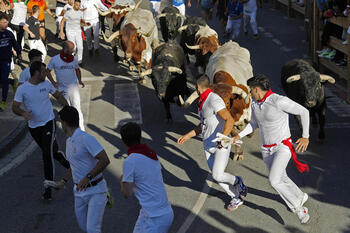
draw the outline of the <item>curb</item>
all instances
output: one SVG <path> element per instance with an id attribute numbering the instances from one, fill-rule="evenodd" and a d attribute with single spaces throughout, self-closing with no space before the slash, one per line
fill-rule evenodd
<path id="1" fill-rule="evenodd" d="M 19 124 L 7 138 L 1 141 L 0 142 L 0 158 L 4 157 L 7 153 L 17 145 L 19 141 L 20 140 L 25 136 L 28 130 L 27 123 L 28 122 L 22 121 Z"/>

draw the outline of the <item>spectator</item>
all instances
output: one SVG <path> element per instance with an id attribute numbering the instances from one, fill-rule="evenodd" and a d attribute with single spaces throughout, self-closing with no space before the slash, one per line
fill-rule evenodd
<path id="1" fill-rule="evenodd" d="M 81 25 L 86 26 L 90 26 L 90 23 L 86 23 L 84 19 L 83 18 L 83 12 L 79 10 L 81 4 L 80 0 L 75 0 L 73 7 L 73 9 L 65 13 L 60 25 L 60 36 L 62 40 L 65 38 L 65 34 L 63 30 L 64 25 L 66 22 L 66 31 L 67 39 L 75 44 L 76 51 L 78 62 L 79 65 L 82 66 L 83 54 L 83 45 L 82 32 Z"/>
<path id="2" fill-rule="evenodd" d="M 31 135 L 42 151 L 42 156 L 44 164 L 44 172 L 45 180 L 53 181 L 55 174 L 54 159 L 60 162 L 65 168 L 69 169 L 69 164 L 65 157 L 63 152 L 58 150 L 58 146 L 55 137 L 56 126 L 55 122 L 53 109 L 49 94 L 54 96 L 62 106 L 66 106 L 68 104 L 59 91 L 58 92 L 49 81 L 45 80 L 46 76 L 46 71 L 45 64 L 39 61 L 31 63 L 30 69 L 31 77 L 28 82 L 26 82 L 18 88 L 12 106 L 13 112 L 28 121 L 29 131 Z M 45 187 L 42 197 L 45 200 L 51 200 L 52 196 L 51 187 Z M 21 109 L 22 102 L 26 110 Z"/>
<path id="3" fill-rule="evenodd" d="M 83 131 L 79 127 L 79 115 L 77 111 L 74 107 L 66 106 L 59 113 L 63 130 L 68 138 L 66 142 L 66 155 L 71 167 L 60 181 L 56 182 L 56 186 L 61 189 L 63 188 L 68 180 L 73 176 L 74 188 L 74 198 L 75 212 L 79 227 L 85 232 L 92 233 L 100 233 L 101 231 L 104 211 L 107 201 L 107 185 L 102 173 L 110 163 L 109 159 L 105 151 L 98 141 L 92 136 Z"/>
<path id="4" fill-rule="evenodd" d="M 0 36 L 1 40 L 0 47 L 0 78 L 2 85 L 2 100 L 0 104 L 0 111 L 3 111 L 5 109 L 8 92 L 8 88 L 9 84 L 13 85 L 14 92 L 16 92 L 18 81 L 17 79 L 9 79 L 9 75 L 11 67 L 11 63 L 13 54 L 12 52 L 14 48 L 17 55 L 21 60 L 21 51 L 13 34 L 13 33 L 6 29 L 8 26 L 8 16 L 4 13 L 0 11 Z"/>
<path id="5" fill-rule="evenodd" d="M 60 14 L 58 15 L 63 18 L 64 14 L 68 11 L 72 9 L 73 9 L 74 1 L 75 0 L 68 0 L 64 7 L 63 8 Z M 60 21 L 61 23 L 62 18 Z"/>
<path id="6" fill-rule="evenodd" d="M 229 0 L 227 11 L 228 11 L 228 18 L 225 35 L 230 35 L 232 32 L 232 37 L 231 35 L 232 40 L 237 40 L 240 32 L 240 28 L 243 15 L 243 7 L 242 3 L 238 0 Z"/>
<path id="7" fill-rule="evenodd" d="M 243 28 L 245 35 L 248 35 L 248 25 L 250 22 L 251 30 L 252 28 L 254 38 L 257 39 L 258 37 L 258 30 L 256 21 L 257 5 L 256 0 L 244 0 L 243 3 L 243 18 L 244 24 Z"/>
<path id="8" fill-rule="evenodd" d="M 10 1 L 4 0 L 0 0 L 0 12 L 7 13 L 9 13 L 9 10 L 13 9 L 14 5 L 13 0 L 8 0 Z"/>
<path id="9" fill-rule="evenodd" d="M 72 54 L 74 50 L 74 43 L 70 41 L 64 41 L 63 48 L 60 54 L 53 57 L 50 61 L 47 69 L 48 73 L 48 78 L 60 92 L 62 92 L 68 103 L 70 105 L 76 108 L 79 112 L 80 126 L 81 130 L 85 130 L 84 125 L 83 116 L 81 111 L 80 102 L 80 97 L 78 83 L 83 87 L 85 86 L 81 79 L 81 72 L 78 65 L 77 61 Z M 51 70 L 55 70 L 57 84 L 53 79 L 51 74 Z"/>
<path id="10" fill-rule="evenodd" d="M 215 3 L 215 0 L 197 0 L 196 4 L 196 8 L 198 8 L 200 4 L 201 8 L 201 15 L 203 19 L 207 21 L 212 19 L 212 15 Z M 190 3 L 190 0 L 189 1 Z"/>
<path id="11" fill-rule="evenodd" d="M 122 195 L 126 198 L 131 197 L 134 193 L 141 206 L 138 218 L 134 228 L 134 233 L 143 232 L 166 233 L 170 227 L 174 217 L 172 208 L 168 200 L 166 191 L 164 185 L 161 170 L 161 165 L 155 152 L 145 144 L 140 144 L 141 140 L 141 127 L 135 123 L 127 123 L 121 127 L 120 133 L 124 144 L 128 147 L 128 156 L 125 160 L 123 166 L 123 173 L 120 179 Z"/>
<path id="12" fill-rule="evenodd" d="M 93 52 L 98 55 L 99 53 L 99 49 L 100 45 L 99 40 L 99 31 L 100 27 L 99 18 L 99 14 L 96 8 L 97 7 L 101 9 L 102 11 L 106 11 L 109 9 L 99 0 L 85 0 L 81 5 L 85 22 L 90 23 L 90 26 L 85 26 L 84 29 L 86 36 L 87 43 L 89 52 L 89 55 L 93 55 Z M 91 43 L 93 39 L 94 43 Z"/>
<path id="13" fill-rule="evenodd" d="M 30 49 L 30 50 L 35 49 L 36 49 L 42 52 L 42 60 L 45 61 L 45 58 L 47 53 L 46 48 L 43 42 L 40 38 L 40 22 L 38 19 L 40 13 L 40 9 L 39 6 L 35 5 L 32 7 L 33 15 L 29 17 L 26 23 L 23 28 L 28 34 L 28 41 Z"/>
<path id="14" fill-rule="evenodd" d="M 38 19 L 40 23 L 40 36 L 42 40 L 46 47 L 46 40 L 45 21 L 45 11 L 52 17 L 55 19 L 56 17 L 47 6 L 45 0 L 29 0 L 27 4 L 28 11 L 33 11 L 32 9 L 35 5 L 39 6 L 40 10 L 39 14 Z"/>
<path id="15" fill-rule="evenodd" d="M 37 61 L 41 61 L 42 63 L 42 55 L 44 55 L 40 51 L 36 49 L 31 49 L 28 54 L 29 60 L 29 66 L 27 67 L 21 72 L 20 77 L 18 82 L 18 86 L 22 85 L 24 82 L 29 81 L 30 77 L 31 77 L 30 72 L 30 66 L 33 62 Z"/>
<path id="16" fill-rule="evenodd" d="M 56 8 L 55 12 L 56 16 L 56 33 L 55 35 L 58 39 L 59 37 L 60 23 L 63 17 L 62 15 L 61 17 L 61 13 L 63 9 L 68 2 L 67 0 L 56 0 Z"/>
<path id="17" fill-rule="evenodd" d="M 16 33 L 17 37 L 17 41 L 21 51 L 24 44 L 24 36 L 23 38 L 24 32 L 23 27 L 26 21 L 27 11 L 27 7 L 22 0 L 18 0 L 18 1 L 14 3 L 13 13 L 13 17 L 12 17 L 10 26 Z"/>

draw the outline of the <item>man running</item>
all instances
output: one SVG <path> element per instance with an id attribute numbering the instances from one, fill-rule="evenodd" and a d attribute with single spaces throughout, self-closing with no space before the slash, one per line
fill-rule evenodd
<path id="1" fill-rule="evenodd" d="M 31 64 L 30 68 L 31 78 L 18 88 L 12 106 L 13 112 L 28 121 L 29 131 L 35 141 L 41 149 L 44 165 L 44 172 L 45 180 L 53 181 L 55 174 L 55 168 L 54 159 L 60 162 L 65 168 L 69 169 L 69 163 L 64 157 L 64 153 L 58 150 L 58 146 L 55 137 L 56 126 L 55 122 L 53 109 L 49 94 L 53 95 L 62 106 L 64 106 L 68 104 L 59 91 L 58 92 L 49 81 L 45 80 L 46 76 L 46 69 L 45 64 L 40 61 L 36 61 Z M 45 200 L 51 200 L 52 198 L 51 188 L 46 187 L 42 197 Z M 26 110 L 21 109 L 21 104 L 23 103 Z"/>
<path id="2" fill-rule="evenodd" d="M 257 5 L 256 0 L 243 0 L 243 28 L 245 35 L 248 35 L 248 24 L 250 24 L 253 33 L 253 37 L 256 39 L 258 39 L 258 30 L 256 20 L 257 9 Z"/>
<path id="3" fill-rule="evenodd" d="M 252 107 L 252 117 L 250 122 L 243 131 L 234 137 L 234 141 L 238 140 L 251 133 L 257 128 L 260 128 L 261 147 L 263 159 L 269 171 L 269 181 L 271 185 L 280 195 L 287 205 L 298 217 L 301 223 L 306 223 L 309 219 L 308 209 L 302 205 L 308 200 L 308 195 L 302 192 L 298 187 L 288 176 L 286 172 L 286 168 L 292 155 L 297 167 L 300 172 L 309 170 L 308 165 L 300 163 L 297 159 L 295 151 L 291 141 L 291 135 L 289 125 L 289 114 L 300 115 L 303 130 L 302 137 L 296 141 L 296 150 L 304 152 L 309 144 L 309 113 L 307 109 L 287 97 L 276 94 L 271 91 L 269 81 L 267 77 L 263 75 L 257 75 L 247 80 L 247 85 L 250 87 L 253 100 Z"/>
<path id="4" fill-rule="evenodd" d="M 60 24 L 60 37 L 63 41 L 65 37 L 64 28 L 65 23 L 66 25 L 66 35 L 68 40 L 73 42 L 75 44 L 78 62 L 79 65 L 82 66 L 83 54 L 83 42 L 81 25 L 86 26 L 90 26 L 90 23 L 86 23 L 83 18 L 83 13 L 80 9 L 80 0 L 75 0 L 73 7 L 73 9 L 68 11 L 64 13 L 64 16 Z"/>
<path id="5" fill-rule="evenodd" d="M 30 66 L 33 62 L 38 61 L 42 61 L 42 55 L 44 55 L 40 51 L 36 49 L 31 49 L 28 54 L 29 60 L 29 66 L 27 67 L 21 72 L 18 83 L 18 86 L 23 84 L 24 82 L 29 81 L 30 77 L 31 77 L 30 72 Z"/>
<path id="6" fill-rule="evenodd" d="M 126 198 L 131 197 L 135 192 L 135 195 L 139 201 L 141 208 L 138 218 L 133 231 L 135 233 L 166 233 L 171 226 L 174 216 L 172 208 L 168 200 L 166 191 L 164 185 L 161 170 L 162 168 L 157 156 L 156 152 L 145 144 L 140 144 L 141 140 L 141 129 L 139 125 L 135 123 L 127 123 L 121 127 L 120 133 L 124 144 L 128 147 L 128 156 L 125 160 L 123 166 L 123 173 L 120 179 L 122 195 Z"/>
<path id="7" fill-rule="evenodd" d="M 223 147 L 219 144 L 212 142 L 216 137 L 217 133 L 221 133 L 226 136 L 231 133 L 234 121 L 230 113 L 226 108 L 224 101 L 210 89 L 210 79 L 206 76 L 202 76 L 197 80 L 197 84 L 196 86 L 198 94 L 200 95 L 198 104 L 199 108 L 199 114 L 201 122 L 197 127 L 178 139 L 178 144 L 183 144 L 191 138 L 200 134 L 201 133 L 203 137 L 203 145 L 208 165 L 212 173 L 213 179 L 219 183 L 219 184 L 231 198 L 230 204 L 227 207 L 228 210 L 232 210 L 236 209 L 243 204 L 243 200 L 247 194 L 247 189 L 243 183 L 242 177 L 234 176 L 229 173 L 225 172 L 229 159 L 231 148 L 231 146 Z M 240 190 L 239 194 L 234 192 L 235 190 Z M 233 186 L 239 185 L 238 189 L 237 188 Z"/>
<path id="8" fill-rule="evenodd" d="M 74 186 L 75 208 L 75 212 L 79 227 L 85 232 L 90 233 L 101 233 L 102 223 L 104 211 L 107 201 L 107 184 L 102 173 L 110 163 L 109 159 L 105 151 L 98 141 L 92 136 L 83 131 L 79 127 L 79 115 L 77 110 L 73 107 L 69 106 L 65 106 L 59 113 L 59 115 L 62 125 L 63 130 L 68 138 L 66 144 L 66 155 L 71 167 L 60 181 L 56 181 L 56 186 L 61 190 L 72 176 L 73 178 Z"/>
<path id="9" fill-rule="evenodd" d="M 240 31 L 241 23 L 243 15 L 243 6 L 240 0 L 228 0 L 227 10 L 228 14 L 228 18 L 225 32 L 225 36 L 231 35 L 232 33 L 231 38 L 233 41 L 237 41 Z"/>
<path id="10" fill-rule="evenodd" d="M 62 92 L 67 101 L 68 101 L 69 105 L 74 107 L 78 110 L 79 114 L 80 124 L 80 129 L 85 130 L 83 116 L 80 105 L 80 96 L 78 82 L 82 87 L 86 87 L 85 86 L 81 79 L 81 72 L 78 65 L 77 61 L 72 54 L 74 50 L 74 46 L 73 42 L 69 41 L 64 41 L 63 46 L 61 53 L 53 57 L 50 61 L 47 68 L 48 73 L 47 74 L 49 80 L 56 86 L 57 86 L 59 91 Z M 55 70 L 57 85 L 51 74 L 51 70 Z"/>

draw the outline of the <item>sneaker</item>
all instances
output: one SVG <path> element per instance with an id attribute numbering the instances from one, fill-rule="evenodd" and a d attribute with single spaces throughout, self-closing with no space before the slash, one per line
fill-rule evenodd
<path id="1" fill-rule="evenodd" d="M 322 51 L 324 52 L 320 52 L 318 56 L 321 57 L 326 57 L 331 51 L 329 49 L 325 49 L 325 50 Z"/>
<path id="2" fill-rule="evenodd" d="M 230 202 L 227 207 L 227 211 L 228 209 L 229 211 L 238 209 L 239 206 L 243 204 L 243 201 L 239 198 L 234 197 Z"/>
<path id="3" fill-rule="evenodd" d="M 2 101 L 0 105 L 0 111 L 4 111 L 6 106 L 6 102 L 4 101 Z"/>
<path id="4" fill-rule="evenodd" d="M 301 223 L 304 224 L 308 222 L 310 218 L 309 214 L 308 213 L 308 208 L 304 207 L 300 207 L 296 212 L 296 214 L 298 217 Z"/>
<path id="5" fill-rule="evenodd" d="M 108 208 L 112 208 L 114 204 L 114 201 L 109 191 L 107 193 L 107 201 L 106 205 Z"/>
<path id="6" fill-rule="evenodd" d="M 328 53 L 325 57 L 326 58 L 330 59 L 334 58 L 334 57 L 336 53 L 335 49 L 334 51 L 333 49 L 332 51 Z"/>
<path id="7" fill-rule="evenodd" d="M 240 176 L 236 176 L 237 180 L 236 185 L 239 185 L 240 189 L 239 188 L 240 192 L 239 190 L 240 199 L 241 198 L 244 200 L 246 198 L 248 190 L 248 188 L 244 185 L 243 180 Z"/>
<path id="8" fill-rule="evenodd" d="M 52 200 L 52 193 L 51 188 L 45 188 L 44 192 L 42 196 L 42 199 L 45 200 Z"/>
<path id="9" fill-rule="evenodd" d="M 18 87 L 18 79 L 16 78 L 14 78 L 13 91 L 15 94 L 16 92 L 16 91 Z"/>
<path id="10" fill-rule="evenodd" d="M 348 40 L 346 40 L 341 43 L 344 45 L 348 45 Z"/>

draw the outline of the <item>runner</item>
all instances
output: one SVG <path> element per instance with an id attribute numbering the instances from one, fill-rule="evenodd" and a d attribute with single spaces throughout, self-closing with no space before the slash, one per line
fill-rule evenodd
<path id="1" fill-rule="evenodd" d="M 90 233 L 101 233 L 102 223 L 104 211 L 107 201 L 107 184 L 102 173 L 110 163 L 109 159 L 105 151 L 98 141 L 92 136 L 83 131 L 79 127 L 79 115 L 77 110 L 73 107 L 69 106 L 65 106 L 59 113 L 60 119 L 62 123 L 62 127 L 64 132 L 68 138 L 66 144 L 66 155 L 71 167 L 60 181 L 55 182 L 56 186 L 61 190 L 72 176 L 73 178 L 74 186 L 73 190 L 75 199 L 75 212 L 79 227 L 85 232 Z"/>
<path id="2" fill-rule="evenodd" d="M 247 189 L 243 183 L 242 177 L 234 176 L 229 173 L 225 172 L 229 159 L 231 149 L 231 145 L 224 147 L 212 141 L 216 138 L 217 133 L 221 133 L 226 136 L 231 133 L 233 125 L 233 119 L 230 113 L 226 108 L 225 104 L 221 98 L 210 89 L 210 82 L 208 76 L 202 76 L 197 80 L 197 84 L 196 86 L 198 94 L 200 95 L 198 104 L 199 106 L 199 114 L 201 122 L 197 127 L 178 139 L 178 144 L 183 144 L 191 138 L 200 134 L 201 133 L 203 137 L 203 142 L 204 150 L 209 168 L 212 172 L 213 179 L 219 183 L 219 184 L 231 198 L 230 204 L 227 207 L 228 210 L 232 210 L 236 209 L 243 204 L 243 201 L 247 194 Z M 240 190 L 238 194 L 235 190 Z"/>
<path id="3" fill-rule="evenodd" d="M 29 66 L 27 67 L 21 72 L 18 83 L 18 86 L 22 85 L 24 82 L 29 81 L 30 77 L 31 77 L 30 72 L 30 66 L 33 62 L 37 61 L 41 61 L 42 63 L 42 54 L 39 50 L 35 49 L 31 49 L 28 54 L 29 60 Z"/>
<path id="4" fill-rule="evenodd" d="M 13 16 L 11 20 L 10 26 L 16 33 L 17 38 L 17 42 L 21 50 L 22 50 L 24 43 L 24 32 L 23 27 L 26 21 L 27 11 L 27 7 L 22 0 L 18 0 L 18 1 L 14 3 L 13 14 Z"/>
<path id="5" fill-rule="evenodd" d="M 240 31 L 241 23 L 243 15 L 243 6 L 240 0 L 228 0 L 228 9 L 227 7 L 228 15 L 228 19 L 226 27 L 225 36 L 230 36 L 228 35 L 232 34 L 231 38 L 233 41 L 237 41 Z"/>
<path id="6" fill-rule="evenodd" d="M 243 28 L 245 35 L 248 35 L 248 23 L 250 23 L 252 31 L 253 31 L 253 37 L 256 39 L 258 39 L 258 30 L 256 21 L 257 5 L 256 0 L 243 0 L 243 20 L 244 24 Z"/>
<path id="7" fill-rule="evenodd" d="M 300 163 L 296 158 L 296 154 L 291 141 L 291 135 L 289 125 L 289 114 L 300 115 L 303 130 L 302 137 L 296 141 L 296 150 L 303 152 L 306 150 L 309 143 L 309 111 L 287 97 L 276 94 L 271 91 L 269 81 L 267 77 L 263 75 L 258 75 L 249 79 L 247 83 L 251 90 L 251 94 L 253 99 L 252 107 L 252 117 L 250 122 L 243 131 L 234 137 L 234 141 L 238 140 L 251 133 L 257 128 L 260 128 L 261 147 L 263 159 L 269 171 L 269 181 L 271 185 L 279 194 L 293 212 L 296 213 L 301 223 L 306 223 L 309 219 L 308 209 L 302 205 L 308 200 L 308 195 L 302 192 L 298 187 L 288 176 L 286 172 L 286 168 L 292 155 L 295 164 L 300 172 L 309 171 L 308 165 Z"/>
<path id="8" fill-rule="evenodd" d="M 67 0 L 56 0 L 56 8 L 55 12 L 56 16 L 56 33 L 55 35 L 58 39 L 59 37 L 60 23 L 63 17 L 63 14 L 61 17 L 61 14 L 65 6 L 68 2 Z"/>
<path id="9" fill-rule="evenodd" d="M 171 226 L 174 216 L 172 208 L 168 200 L 166 191 L 164 185 L 161 170 L 161 165 L 155 152 L 145 144 L 140 144 L 141 140 L 141 129 L 139 125 L 135 123 L 127 123 L 121 127 L 120 133 L 124 144 L 128 147 L 128 156 L 125 160 L 123 166 L 123 173 L 120 179 L 122 195 L 126 198 L 130 198 L 135 192 L 135 195 L 139 201 L 141 208 L 138 218 L 133 231 L 135 233 L 166 233 Z"/>
<path id="10" fill-rule="evenodd" d="M 74 107 L 78 110 L 79 114 L 80 124 L 80 129 L 85 131 L 83 116 L 80 105 L 80 95 L 79 91 L 78 82 L 82 87 L 86 87 L 85 86 L 81 79 L 81 72 L 77 63 L 77 61 L 72 54 L 74 50 L 74 46 L 73 42 L 69 41 L 64 41 L 63 46 L 61 53 L 55 56 L 51 59 L 47 68 L 48 73 L 47 74 L 49 80 L 57 87 L 60 92 L 62 92 L 67 101 L 69 105 Z M 55 70 L 57 85 L 51 74 L 51 70 Z"/>
<path id="11" fill-rule="evenodd" d="M 69 169 L 69 163 L 64 157 L 64 153 L 58 150 L 58 146 L 55 137 L 56 128 L 55 117 L 49 95 L 50 94 L 54 96 L 63 107 L 68 104 L 59 91 L 58 92 L 49 81 L 45 80 L 46 76 L 46 71 L 45 64 L 40 61 L 36 61 L 31 64 L 30 68 L 31 78 L 18 88 L 12 106 L 13 112 L 28 121 L 29 131 L 31 135 L 42 151 L 42 156 L 44 164 L 44 172 L 45 180 L 53 181 L 55 174 L 55 168 L 54 159 L 60 162 L 65 168 Z M 42 198 L 45 200 L 52 200 L 52 195 L 51 188 L 46 186 Z M 26 110 L 21 109 L 22 102 Z"/>

